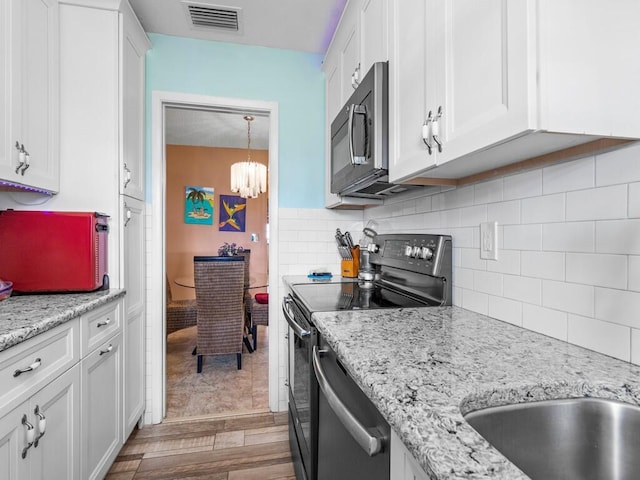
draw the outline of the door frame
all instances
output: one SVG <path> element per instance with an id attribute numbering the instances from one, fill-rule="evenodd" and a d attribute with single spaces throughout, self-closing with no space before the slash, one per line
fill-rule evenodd
<path id="1" fill-rule="evenodd" d="M 277 291 L 278 266 L 278 234 L 278 102 L 219 97 L 175 92 L 153 91 L 151 102 L 151 188 L 150 209 L 148 222 L 147 263 L 148 269 L 147 312 L 147 412 L 144 423 L 162 423 L 166 410 L 166 321 L 165 317 L 166 291 L 164 278 L 166 274 L 165 259 L 166 167 L 165 148 L 165 130 L 164 113 L 166 107 L 174 107 L 218 110 L 239 113 L 250 111 L 268 115 L 269 119 L 268 185 L 269 203 L 269 290 Z M 269 407 L 272 412 L 278 411 L 278 367 L 280 362 L 277 333 L 279 329 L 279 317 L 276 313 L 276 305 L 273 301 L 269 307 L 270 326 L 268 330 L 269 340 Z"/>

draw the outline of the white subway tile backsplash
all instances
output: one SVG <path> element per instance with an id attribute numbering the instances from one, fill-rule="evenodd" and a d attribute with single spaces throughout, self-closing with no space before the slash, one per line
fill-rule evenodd
<path id="1" fill-rule="evenodd" d="M 482 204 L 482 205 L 491 203 L 500 202 L 503 200 L 503 179 L 501 178 L 496 179 L 477 184 L 475 186 L 475 196 L 474 198 L 475 204 Z"/>
<path id="2" fill-rule="evenodd" d="M 380 221 L 379 233 L 413 231 L 451 234 L 453 238 L 453 301 L 456 305 L 602 352 L 640 364 L 640 145 L 634 145 L 624 149 L 489 180 L 460 188 L 431 187 L 410 195 L 393 197 L 383 206 L 366 209 L 359 219 Z M 315 215 L 315 210 L 300 209 L 281 217 L 280 237 L 288 242 L 318 242 L 317 236 L 332 238 L 337 216 L 332 214 Z M 479 224 L 485 221 L 498 221 L 498 262 L 479 259 Z M 300 231 L 297 226 L 301 220 L 316 224 Z M 351 212 L 344 218 L 358 220 L 358 212 Z M 287 258 L 293 268 L 300 257 Z"/>
<path id="3" fill-rule="evenodd" d="M 596 186 L 619 184 L 640 181 L 640 145 L 636 143 L 630 146 L 600 155 L 596 156 Z"/>
<path id="4" fill-rule="evenodd" d="M 600 253 L 627 254 L 636 255 L 640 254 L 640 220 L 616 220 L 596 222 L 596 251 Z"/>
<path id="5" fill-rule="evenodd" d="M 474 286 L 474 274 L 475 270 L 463 268 L 454 268 L 452 272 L 453 278 L 453 285 L 457 287 L 471 290 Z"/>
<path id="6" fill-rule="evenodd" d="M 542 290 L 542 305 L 546 307 L 586 316 L 594 316 L 594 288 L 593 286 L 568 283 L 550 280 L 544 280 Z"/>
<path id="7" fill-rule="evenodd" d="M 461 248 L 459 250 L 461 257 L 461 261 L 460 266 L 464 268 L 468 268 L 476 270 L 486 270 L 486 264 L 487 260 L 481 259 L 480 260 L 479 249 Z"/>
<path id="8" fill-rule="evenodd" d="M 492 272 L 504 273 L 514 275 L 519 275 L 521 271 L 521 252 L 516 250 L 510 250 L 500 249 L 499 252 L 497 261 L 487 260 L 487 271 Z"/>
<path id="9" fill-rule="evenodd" d="M 482 271 L 474 271 L 474 290 L 478 292 L 501 296 L 503 292 L 502 283 L 502 274 L 498 273 Z"/>
<path id="10" fill-rule="evenodd" d="M 631 328 L 582 316 L 569 314 L 568 319 L 568 342 L 593 350 L 627 361 L 631 361 Z"/>
<path id="11" fill-rule="evenodd" d="M 628 256 L 628 289 L 635 291 L 640 291 L 640 256 Z"/>
<path id="12" fill-rule="evenodd" d="M 631 329 L 631 362 L 635 364 L 640 364 L 640 330 L 636 329 Z"/>
<path id="13" fill-rule="evenodd" d="M 524 251 L 521 254 L 521 269 L 522 275 L 544 279 L 561 280 L 565 280 L 565 253 L 557 252 L 546 252 Z"/>
<path id="14" fill-rule="evenodd" d="M 496 221 L 502 225 L 517 225 L 521 223 L 521 200 L 512 200 L 514 201 L 502 202 L 488 205 L 488 211 L 487 215 L 488 221 Z"/>
<path id="15" fill-rule="evenodd" d="M 611 219 L 627 218 L 627 185 L 617 185 L 607 187 L 597 188 L 572 192 L 567 193 L 567 221 L 573 221 Z"/>
<path id="16" fill-rule="evenodd" d="M 623 289 L 627 287 L 627 257 L 622 255 L 592 254 L 586 254 L 566 253 L 566 280 L 569 282 L 591 285 Z"/>
<path id="17" fill-rule="evenodd" d="M 542 240 L 542 247 L 544 251 L 575 252 L 595 252 L 595 226 L 594 222 L 572 222 L 570 223 L 556 223 L 543 225 Z"/>
<path id="18" fill-rule="evenodd" d="M 478 292 L 471 290 L 462 290 L 462 308 L 485 315 L 488 315 L 488 295 L 483 293 Z"/>
<path id="19" fill-rule="evenodd" d="M 521 203 L 522 220 L 522 224 L 541 223 L 560 222 L 565 220 L 565 194 L 555 194 L 523 199 Z"/>
<path id="20" fill-rule="evenodd" d="M 595 185 L 595 157 L 591 157 L 583 159 L 563 163 L 543 168 L 543 194 L 557 193 L 590 188 Z"/>
<path id="21" fill-rule="evenodd" d="M 461 209 L 460 216 L 460 220 L 461 226 L 478 226 L 479 224 L 487 221 L 487 205 L 480 205 L 478 206 L 466 207 Z"/>
<path id="22" fill-rule="evenodd" d="M 628 209 L 627 214 L 628 218 L 640 218 L 640 183 L 632 183 L 628 185 Z"/>
<path id="23" fill-rule="evenodd" d="M 538 196 L 542 194 L 542 170 L 538 169 L 510 176 L 504 177 L 503 182 L 503 196 L 504 200 L 510 200 Z"/>
<path id="24" fill-rule="evenodd" d="M 567 333 L 568 327 L 567 322 L 567 313 L 559 311 L 527 304 L 523 304 L 523 327 L 567 342 Z"/>
<path id="25" fill-rule="evenodd" d="M 640 293 L 629 291 L 595 287 L 595 318 L 617 324 L 624 325 L 634 328 L 640 328 Z"/>
<path id="26" fill-rule="evenodd" d="M 522 312 L 523 304 L 517 301 L 511 300 L 498 296 L 489 296 L 488 301 L 488 315 L 492 317 L 515 325 L 522 326 Z"/>
<path id="27" fill-rule="evenodd" d="M 543 244 L 542 237 L 542 225 L 537 225 L 505 225 L 503 230 L 504 234 L 504 248 L 512 250 L 541 250 Z"/>
<path id="28" fill-rule="evenodd" d="M 503 287 L 504 297 L 526 303 L 540 305 L 542 300 L 542 281 L 539 279 L 514 275 L 504 275 L 503 280 Z"/>

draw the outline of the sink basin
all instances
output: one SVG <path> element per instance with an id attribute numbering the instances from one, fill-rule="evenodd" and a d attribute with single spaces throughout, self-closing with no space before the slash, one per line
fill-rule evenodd
<path id="1" fill-rule="evenodd" d="M 635 406 L 610 400 L 587 398 L 552 400 L 487 408 L 468 413 L 465 417 L 466 421 L 509 460 L 534 480 L 551 480 L 555 479 L 570 480 L 619 480 L 640 478 L 640 408 Z"/>

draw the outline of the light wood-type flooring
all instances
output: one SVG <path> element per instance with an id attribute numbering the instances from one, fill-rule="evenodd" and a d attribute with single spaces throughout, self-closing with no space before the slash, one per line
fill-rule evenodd
<path id="1" fill-rule="evenodd" d="M 281 413 L 266 413 L 205 420 L 171 421 L 134 430 L 111 468 L 105 480 L 172 479 L 195 480 L 295 480 L 288 439 L 287 412 Z"/>
<path id="2" fill-rule="evenodd" d="M 191 355 L 195 341 L 195 326 L 172 333 L 167 340 L 167 416 L 162 424 L 145 426 L 141 430 L 135 429 L 112 466 L 105 480 L 170 479 L 209 480 L 295 480 L 288 440 L 287 413 L 270 413 L 268 407 L 268 328 L 258 327 L 258 350 L 251 354 L 244 350 L 241 370 L 237 370 L 236 356 L 205 357 L 202 374 L 196 374 L 196 357 Z"/>

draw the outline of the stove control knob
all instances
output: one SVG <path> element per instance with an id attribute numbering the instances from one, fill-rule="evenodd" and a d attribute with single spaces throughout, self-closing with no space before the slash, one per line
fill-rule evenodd
<path id="1" fill-rule="evenodd" d="M 378 245 L 374 243 L 371 243 L 367 245 L 367 250 L 372 253 L 378 253 L 379 251 L 379 247 Z"/>
<path id="2" fill-rule="evenodd" d="M 420 257 L 421 247 L 417 246 L 415 246 L 412 248 L 412 252 L 411 257 L 414 258 L 418 258 Z"/>
<path id="3" fill-rule="evenodd" d="M 433 258 L 434 254 L 433 250 L 431 248 L 427 247 L 422 247 L 420 250 L 419 254 L 419 258 L 425 260 L 430 260 Z"/>

